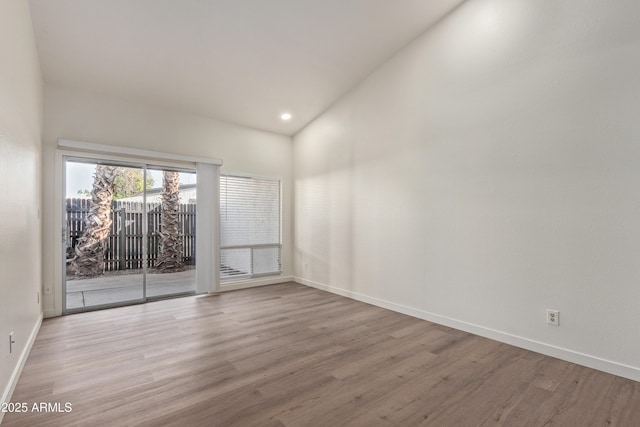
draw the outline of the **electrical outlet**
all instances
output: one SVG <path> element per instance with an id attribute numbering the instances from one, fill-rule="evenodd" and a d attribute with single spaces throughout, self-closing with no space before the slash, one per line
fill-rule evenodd
<path id="1" fill-rule="evenodd" d="M 546 323 L 555 326 L 559 326 L 559 311 L 550 309 L 546 309 Z"/>

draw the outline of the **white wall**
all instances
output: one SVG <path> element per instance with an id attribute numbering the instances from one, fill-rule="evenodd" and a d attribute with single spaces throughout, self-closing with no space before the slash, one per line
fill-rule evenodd
<path id="1" fill-rule="evenodd" d="M 0 180 L 3 184 L 0 200 L 0 403 L 6 399 L 19 371 L 22 357 L 26 356 L 30 338 L 37 330 L 41 313 L 41 305 L 38 301 L 38 293 L 41 288 L 40 264 L 41 228 L 38 212 L 40 208 L 40 144 L 42 120 L 42 81 L 27 0 L 0 1 L 0 4 L 0 94 Z M 16 342 L 10 355 L 8 335 L 12 330 Z"/>
<path id="2" fill-rule="evenodd" d="M 475 0 L 467 2 L 392 59 L 294 138 L 295 216 L 295 268 L 300 281 L 470 331 L 640 380 L 640 77 L 640 3 L 635 1 L 580 0 L 550 1 Z M 545 325 L 545 308 L 560 309 L 560 327 Z"/>
<path id="3" fill-rule="evenodd" d="M 58 137 L 94 143 L 114 145 L 186 155 L 219 158 L 223 160 L 222 173 L 241 173 L 269 177 L 281 177 L 283 187 L 283 245 L 282 256 L 283 276 L 291 276 L 293 272 L 292 253 L 292 150 L 290 137 L 250 129 L 210 119 L 97 94 L 85 93 L 49 84 L 45 86 L 44 105 L 43 168 L 44 180 L 43 263 L 45 288 L 52 287 L 52 295 L 45 295 L 45 316 L 52 316 L 61 314 L 61 290 L 60 267 L 54 253 L 62 226 L 54 220 L 54 201 L 56 187 L 61 185 L 55 169 L 55 154 Z"/>

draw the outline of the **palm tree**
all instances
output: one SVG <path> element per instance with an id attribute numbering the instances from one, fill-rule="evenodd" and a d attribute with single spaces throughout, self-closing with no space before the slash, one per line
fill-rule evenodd
<path id="1" fill-rule="evenodd" d="M 68 273 L 80 277 L 93 277 L 103 273 L 104 265 L 104 255 L 112 221 L 112 203 L 114 192 L 114 184 L 118 171 L 118 166 L 96 165 L 89 213 L 85 219 L 84 231 L 75 248 L 75 256 L 68 261 Z"/>
<path id="2" fill-rule="evenodd" d="M 179 176 L 178 172 L 168 171 L 163 171 L 163 184 L 162 197 L 160 241 L 158 260 L 156 267 L 160 272 L 169 272 L 180 271 L 184 269 L 183 252 L 182 242 L 180 234 L 179 215 Z"/>

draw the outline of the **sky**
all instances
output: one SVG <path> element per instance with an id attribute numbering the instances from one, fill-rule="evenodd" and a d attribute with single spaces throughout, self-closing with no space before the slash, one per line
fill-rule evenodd
<path id="1" fill-rule="evenodd" d="M 66 166 L 66 198 L 84 198 L 89 196 L 79 195 L 77 191 L 91 190 L 93 183 L 93 176 L 96 164 L 94 163 L 84 163 L 67 161 Z M 147 174 L 154 178 L 154 188 L 159 188 L 162 184 L 162 170 L 147 169 Z M 196 173 L 180 173 L 180 180 L 181 184 L 189 184 L 196 183 Z"/>

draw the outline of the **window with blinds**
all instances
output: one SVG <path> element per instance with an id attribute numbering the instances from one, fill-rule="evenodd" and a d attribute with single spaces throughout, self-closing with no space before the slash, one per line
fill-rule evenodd
<path id="1" fill-rule="evenodd" d="M 221 253 L 220 274 L 221 280 L 251 277 L 281 273 L 281 221 L 280 180 L 226 175 L 220 175 L 220 221 Z"/>

